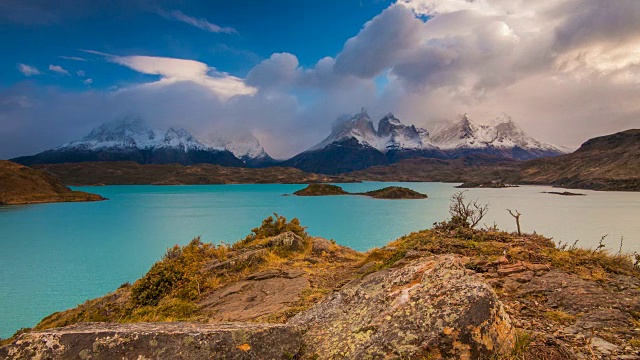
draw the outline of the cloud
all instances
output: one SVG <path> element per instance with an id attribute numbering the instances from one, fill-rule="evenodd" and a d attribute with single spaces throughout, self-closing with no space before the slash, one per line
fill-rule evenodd
<path id="1" fill-rule="evenodd" d="M 102 56 L 111 62 L 125 66 L 135 71 L 145 74 L 160 76 L 160 80 L 154 82 L 138 85 L 147 87 L 158 86 L 164 86 L 175 83 L 182 82 L 190 82 L 195 83 L 212 92 L 225 101 L 235 96 L 255 94 L 256 89 L 246 84 L 243 79 L 231 75 L 227 73 L 218 71 L 204 63 L 193 60 L 162 57 L 142 56 L 118 56 L 92 50 L 81 50 L 85 52 Z"/>
<path id="2" fill-rule="evenodd" d="M 58 56 L 58 58 L 69 60 L 71 60 L 85 62 L 87 61 L 87 59 L 79 57 L 69 56 Z"/>
<path id="3" fill-rule="evenodd" d="M 299 65 L 299 61 L 295 55 L 288 53 L 275 53 L 268 59 L 261 62 L 252 69 L 247 76 L 247 84 L 261 88 L 277 87 L 291 83 L 291 81 L 294 77 Z"/>
<path id="4" fill-rule="evenodd" d="M 85 77 L 86 74 L 85 73 L 83 70 L 77 70 L 76 72 L 77 76 L 81 77 Z"/>
<path id="5" fill-rule="evenodd" d="M 355 36 L 346 40 L 338 54 L 324 57 L 311 66 L 302 65 L 295 53 L 274 53 L 250 70 L 245 79 L 228 74 L 196 60 L 143 56 L 120 56 L 89 50 L 84 51 L 140 73 L 156 76 L 155 80 L 104 91 L 89 87 L 81 93 L 20 83 L 0 92 L 0 137 L 0 156 L 14 156 L 39 151 L 79 138 L 99 123 L 130 114 L 139 114 L 155 127 L 182 126 L 198 137 L 248 130 L 257 136 L 267 151 L 275 157 L 284 158 L 306 149 L 329 134 L 333 120 L 342 113 L 354 113 L 365 105 L 374 119 L 392 111 L 405 123 L 428 127 L 443 119 L 454 119 L 462 112 L 481 122 L 505 111 L 534 137 L 560 145 L 576 147 L 588 138 L 640 126 L 640 26 L 636 21 L 640 16 L 640 0 L 603 1 L 597 0 L 441 0 L 403 0 L 390 6 L 365 24 Z"/>
<path id="6" fill-rule="evenodd" d="M 405 57 L 415 44 L 421 42 L 421 32 L 422 22 L 414 16 L 413 12 L 401 6 L 392 6 L 366 24 L 358 35 L 347 41 L 342 51 L 337 57 L 334 67 L 339 73 L 352 75 L 367 78 L 375 77 L 387 67 Z"/>
<path id="7" fill-rule="evenodd" d="M 83 83 L 86 85 L 89 85 L 93 83 L 93 79 L 89 78 L 84 80 L 83 79 Z"/>
<path id="8" fill-rule="evenodd" d="M 179 21 L 190 25 L 205 31 L 216 33 L 238 34 L 237 30 L 231 27 L 224 27 L 211 23 L 207 20 L 203 18 L 197 18 L 189 16 L 185 14 L 178 10 L 174 10 L 170 11 L 160 9 L 156 12 L 163 17 L 170 20 Z"/>
<path id="9" fill-rule="evenodd" d="M 70 75 L 69 72 L 69 71 L 58 65 L 56 65 L 50 64 L 48 68 L 50 71 L 63 75 Z"/>
<path id="10" fill-rule="evenodd" d="M 40 71 L 36 68 L 32 66 L 20 63 L 17 66 L 18 70 L 24 75 L 27 76 L 31 76 L 40 74 Z"/>

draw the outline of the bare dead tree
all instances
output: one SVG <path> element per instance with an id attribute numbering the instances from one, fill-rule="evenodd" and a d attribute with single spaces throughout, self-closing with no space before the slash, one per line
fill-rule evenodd
<path id="1" fill-rule="evenodd" d="M 464 195 L 465 191 L 454 193 L 451 198 L 451 202 L 449 212 L 452 217 L 452 221 L 457 222 L 472 229 L 477 225 L 488 212 L 488 204 L 480 204 L 477 200 L 466 202 Z"/>
<path id="2" fill-rule="evenodd" d="M 515 218 L 517 226 L 517 231 L 519 236 L 521 235 L 520 218 L 520 217 L 522 214 L 517 211 L 519 210 L 515 210 L 515 214 L 512 210 L 508 209 L 507 210 L 511 216 Z"/>

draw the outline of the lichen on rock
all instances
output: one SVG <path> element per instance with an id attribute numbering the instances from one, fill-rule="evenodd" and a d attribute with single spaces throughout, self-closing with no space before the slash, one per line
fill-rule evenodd
<path id="1" fill-rule="evenodd" d="M 509 318 L 493 290 L 479 277 L 466 270 L 459 256 L 448 255 L 417 259 L 403 267 L 382 270 L 348 284 L 313 308 L 294 317 L 290 323 L 305 328 L 304 339 L 307 357 L 332 358 L 340 357 L 353 358 L 374 358 L 393 357 L 397 358 L 428 357 L 483 359 L 510 352 L 513 346 L 514 331 Z"/>

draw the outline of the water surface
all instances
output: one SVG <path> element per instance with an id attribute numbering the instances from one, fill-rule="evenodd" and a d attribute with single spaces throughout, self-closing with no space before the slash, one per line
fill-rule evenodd
<path id="1" fill-rule="evenodd" d="M 206 242 L 233 242 L 245 236 L 273 211 L 288 217 L 298 217 L 312 235 L 334 239 L 339 243 L 361 251 L 381 246 L 401 235 L 426 228 L 448 216 L 449 197 L 456 191 L 454 184 L 432 183 L 360 183 L 342 185 L 347 191 L 362 192 L 392 185 L 405 186 L 430 195 L 427 200 L 382 200 L 359 196 L 306 197 L 284 196 L 304 187 L 304 185 L 125 186 L 83 187 L 77 189 L 97 193 L 110 199 L 104 202 L 64 203 L 0 207 L 0 337 L 8 337 L 19 328 L 33 326 L 43 317 L 55 311 L 63 310 L 116 289 L 120 284 L 137 279 L 173 244 L 184 245 L 198 235 Z M 602 235 L 609 234 L 605 243 L 617 253 L 621 236 L 626 251 L 640 251 L 640 193 L 579 191 L 588 196 L 561 196 L 541 193 L 553 189 L 546 187 L 525 186 L 506 189 L 471 189 L 466 193 L 469 198 L 490 203 L 490 212 L 482 224 L 491 225 L 495 222 L 502 229 L 515 231 L 515 223 L 505 209 L 516 209 L 523 214 L 521 219 L 523 231 L 541 233 L 563 242 L 572 242 L 579 238 L 579 245 L 595 247 Z"/>

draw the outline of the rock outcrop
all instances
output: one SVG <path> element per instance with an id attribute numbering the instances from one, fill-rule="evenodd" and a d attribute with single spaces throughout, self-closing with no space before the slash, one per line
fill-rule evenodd
<path id="1" fill-rule="evenodd" d="M 234 323 L 205 324 L 195 323 L 143 323 L 129 324 L 85 323 L 62 328 L 23 334 L 9 348 L 0 348 L 0 358 L 5 359 L 27 360 L 36 359 L 84 360 L 93 359 L 182 359 L 186 360 L 213 359 L 278 359 L 290 357 L 297 353 L 303 344 L 300 332 L 286 325 L 274 324 Z"/>
<path id="2" fill-rule="evenodd" d="M 511 352 L 514 340 L 514 329 L 509 318 L 493 290 L 482 279 L 463 267 L 459 257 L 453 256 L 439 256 L 415 260 L 403 267 L 379 271 L 348 284 L 313 308 L 294 317 L 290 323 L 304 328 L 305 357 L 330 358 L 454 358 L 483 359 Z"/>
<path id="3" fill-rule="evenodd" d="M 292 304 L 299 300 L 301 292 L 310 288 L 310 281 L 303 275 L 304 271 L 288 271 L 268 270 L 249 276 L 246 280 L 235 283 L 215 291 L 207 296 L 200 304 L 203 312 L 211 314 L 207 316 L 210 321 L 247 321 L 256 319 L 286 310 Z"/>

